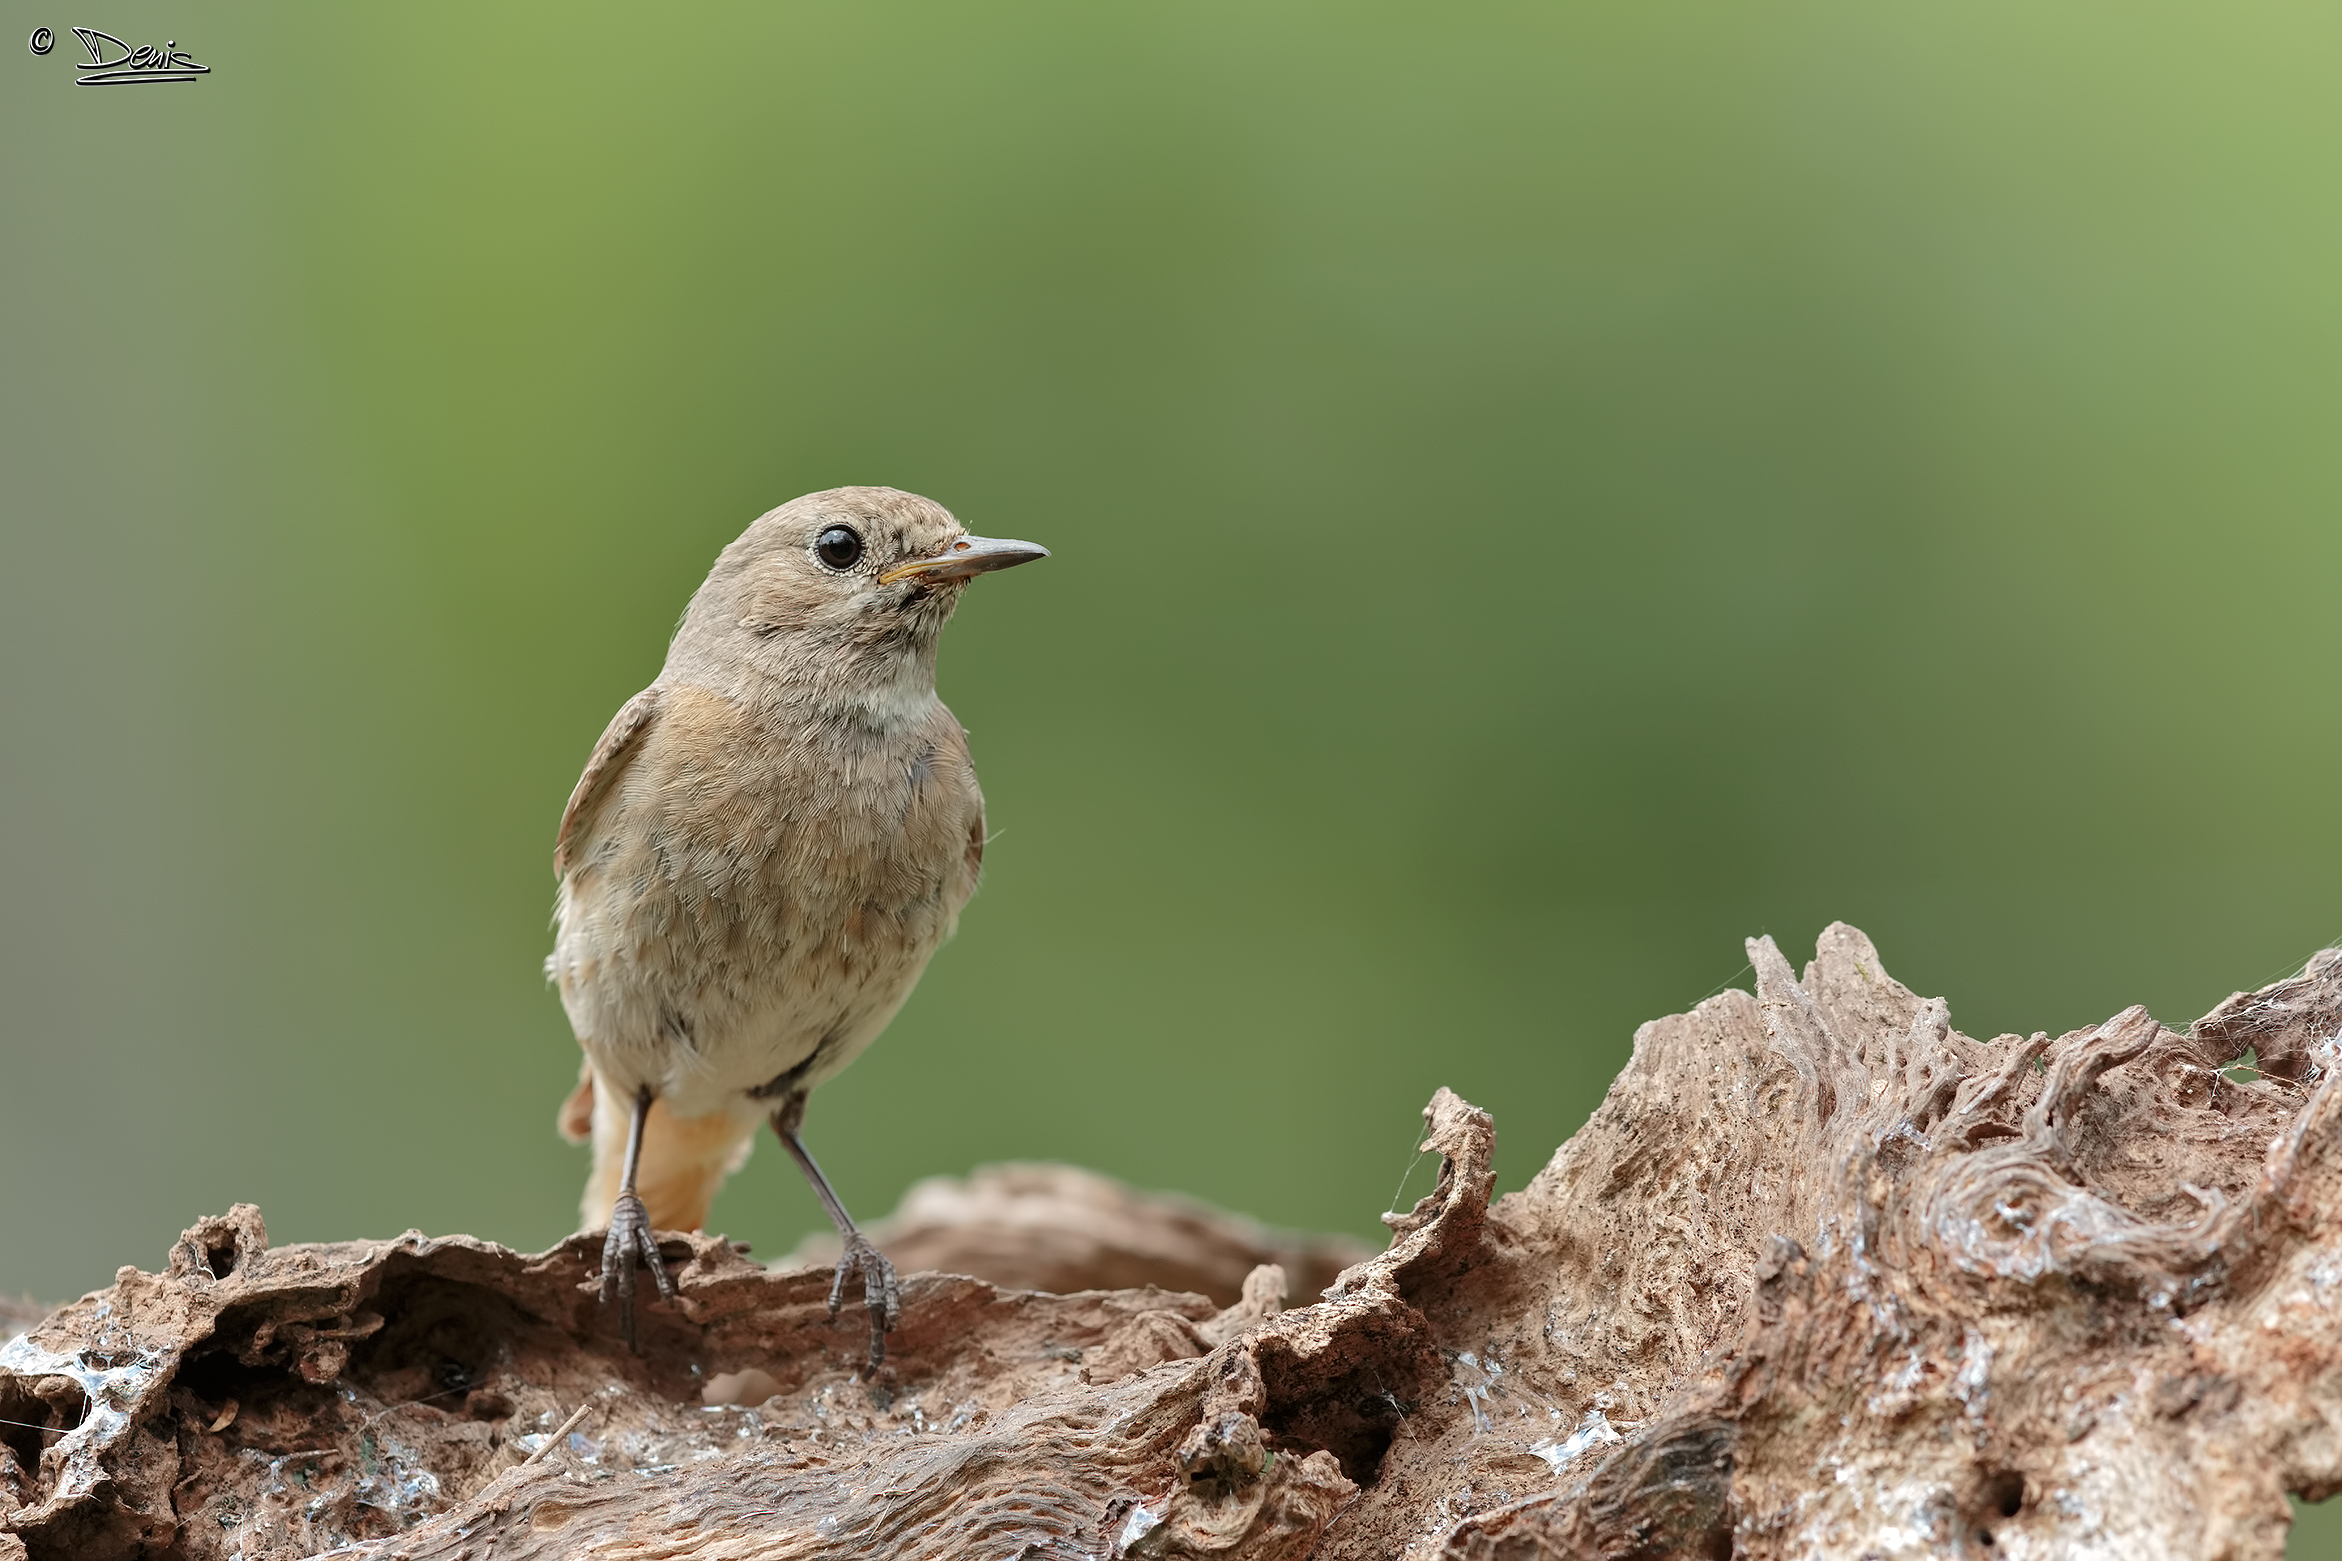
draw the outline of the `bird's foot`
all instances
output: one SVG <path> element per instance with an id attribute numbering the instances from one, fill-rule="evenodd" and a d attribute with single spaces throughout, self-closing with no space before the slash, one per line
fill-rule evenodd
<path id="1" fill-rule="evenodd" d="M 630 1351 L 636 1350 L 634 1302 L 636 1265 L 638 1261 L 648 1268 L 662 1297 L 673 1303 L 676 1297 L 674 1285 L 666 1271 L 644 1207 L 639 1197 L 630 1192 L 621 1194 L 614 1205 L 602 1256 L 600 1302 L 607 1306 L 615 1296 L 620 1308 L 620 1332 Z"/>
<path id="2" fill-rule="evenodd" d="M 859 1273 L 871 1322 L 869 1365 L 874 1371 L 885 1359 L 885 1334 L 896 1325 L 901 1311 L 900 1286 L 893 1264 L 859 1231 L 847 1235 L 835 1272 L 828 1307 L 833 1319 L 840 1309 L 849 1277 Z"/>

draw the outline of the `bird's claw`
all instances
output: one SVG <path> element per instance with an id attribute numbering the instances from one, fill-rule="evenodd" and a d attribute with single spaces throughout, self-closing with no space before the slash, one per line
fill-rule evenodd
<path id="1" fill-rule="evenodd" d="M 630 1192 L 619 1195 L 614 1206 L 602 1254 L 600 1300 L 606 1306 L 615 1296 L 620 1308 L 620 1332 L 630 1351 L 636 1348 L 634 1301 L 635 1295 L 635 1269 L 638 1261 L 651 1272 L 660 1295 L 672 1303 L 677 1295 L 672 1281 L 667 1273 L 644 1206 L 639 1197 Z"/>
<path id="2" fill-rule="evenodd" d="M 890 1260 L 859 1232 L 847 1236 L 837 1264 L 828 1303 L 829 1313 L 833 1319 L 840 1311 L 849 1277 L 859 1273 L 871 1322 L 869 1364 L 874 1370 L 885 1359 L 885 1334 L 898 1323 L 901 1308 L 899 1279 Z"/>

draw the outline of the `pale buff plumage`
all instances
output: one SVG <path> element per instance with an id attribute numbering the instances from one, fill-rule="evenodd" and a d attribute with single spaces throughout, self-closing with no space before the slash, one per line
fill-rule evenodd
<path id="1" fill-rule="evenodd" d="M 595 1146 L 582 1212 L 587 1229 L 610 1225 L 621 1197 L 626 1139 L 647 1091 L 635 1188 L 651 1227 L 696 1228 L 725 1176 L 745 1158 L 758 1126 L 854 1059 L 899 1010 L 975 888 L 984 846 L 984 809 L 963 731 L 933 690 L 938 636 L 972 573 L 1041 556 L 1041 549 L 971 538 L 940 505 L 894 489 L 848 488 L 803 497 L 764 515 L 723 552 L 686 611 L 659 677 L 612 719 L 572 796 L 556 842 L 557 938 L 547 966 L 586 1057 L 581 1083 L 561 1112 L 564 1131 Z M 816 540 L 837 525 L 856 531 L 866 551 L 852 569 L 832 568 L 815 553 Z"/>

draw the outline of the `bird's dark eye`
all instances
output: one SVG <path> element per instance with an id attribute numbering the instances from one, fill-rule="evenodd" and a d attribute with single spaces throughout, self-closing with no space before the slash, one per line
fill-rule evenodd
<path id="1" fill-rule="evenodd" d="M 852 567 L 864 553 L 864 542 L 860 535 L 848 527 L 834 526 L 823 531 L 815 540 L 814 550 L 820 561 L 832 568 L 843 570 Z"/>

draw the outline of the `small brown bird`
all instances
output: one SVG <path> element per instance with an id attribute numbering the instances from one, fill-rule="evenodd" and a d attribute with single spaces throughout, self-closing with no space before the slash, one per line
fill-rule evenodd
<path id="1" fill-rule="evenodd" d="M 556 837 L 557 935 L 547 966 L 585 1056 L 580 1082 L 560 1112 L 564 1136 L 594 1144 L 583 1228 L 605 1228 L 601 1299 L 619 1301 L 622 1333 L 634 1343 L 634 1263 L 643 1261 L 670 1300 L 674 1294 L 651 1230 L 698 1228 L 724 1178 L 747 1158 L 758 1124 L 769 1119 L 845 1242 L 828 1303 L 833 1316 L 856 1273 L 871 1316 L 874 1367 L 900 1309 L 893 1266 L 860 1233 L 799 1138 L 806 1095 L 872 1042 L 901 1007 L 975 887 L 985 844 L 984 808 L 963 730 L 934 692 L 939 635 L 973 576 L 1048 556 L 1035 544 L 970 536 L 941 505 L 899 490 L 870 487 L 812 493 L 764 514 L 724 551 L 686 609 L 659 677 L 610 721 L 570 798 Z"/>

